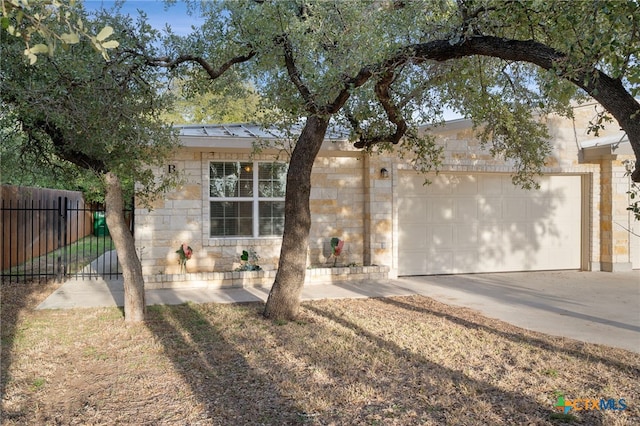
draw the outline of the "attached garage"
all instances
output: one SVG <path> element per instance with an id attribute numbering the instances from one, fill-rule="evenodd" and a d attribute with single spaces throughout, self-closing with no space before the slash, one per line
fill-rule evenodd
<path id="1" fill-rule="evenodd" d="M 539 190 L 527 191 L 513 185 L 509 174 L 441 174 L 430 177 L 431 185 L 424 185 L 424 176 L 413 172 L 399 172 L 397 207 L 398 229 L 398 275 L 421 275 L 568 269 L 581 269 L 582 202 L 581 177 L 576 175 L 554 175 L 541 178 Z"/>

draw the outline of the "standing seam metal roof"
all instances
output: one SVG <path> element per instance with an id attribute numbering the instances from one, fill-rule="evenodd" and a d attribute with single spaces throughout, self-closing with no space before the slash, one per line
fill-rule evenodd
<path id="1" fill-rule="evenodd" d="M 225 137 L 248 138 L 262 138 L 269 139 L 282 138 L 286 136 L 283 132 L 275 128 L 267 128 L 254 124 L 207 124 L 199 125 L 175 125 L 174 128 L 179 129 L 179 136 L 204 137 Z M 348 138 L 348 130 L 336 127 L 330 127 L 327 132 L 326 139 L 333 139 L 344 140 Z M 293 129 L 295 134 L 297 130 L 302 131 L 302 126 Z"/>

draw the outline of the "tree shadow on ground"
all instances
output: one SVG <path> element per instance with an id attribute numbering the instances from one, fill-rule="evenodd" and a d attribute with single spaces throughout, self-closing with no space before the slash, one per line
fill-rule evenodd
<path id="1" fill-rule="evenodd" d="M 522 334 L 525 330 L 519 333 L 500 330 L 488 324 L 500 322 L 506 324 L 498 320 L 493 320 L 483 316 L 483 322 L 475 321 L 448 313 L 430 309 L 410 303 L 411 298 L 379 298 L 384 303 L 410 311 L 417 311 L 422 313 L 439 317 L 468 328 L 475 329 L 480 329 L 507 339 L 515 343 L 525 343 L 542 349 L 565 354 L 571 357 L 592 362 L 598 362 L 610 367 L 618 369 L 626 373 L 630 372 L 640 378 L 640 368 L 624 363 L 617 359 L 604 356 L 585 350 L 586 347 L 598 347 L 599 345 L 586 343 L 562 337 L 550 337 L 544 340 L 533 336 L 540 333 L 526 331 L 527 335 Z M 473 311 L 465 308 L 455 308 L 458 313 Z M 551 343 L 552 341 L 563 342 L 563 345 Z"/>
<path id="2" fill-rule="evenodd" d="M 221 326 L 213 325 L 209 320 L 216 315 L 216 305 L 199 305 L 197 309 L 192 303 L 174 306 L 149 306 L 147 325 L 164 347 L 165 352 L 175 368 L 189 385 L 197 399 L 206 409 L 207 417 L 204 424 L 295 424 L 299 422 L 300 417 L 293 401 L 281 394 L 275 381 L 264 371 L 259 371 L 247 362 L 245 350 L 241 350 L 236 343 L 228 340 L 221 331 Z M 256 312 L 239 318 L 232 318 L 223 327 L 241 331 L 244 320 L 261 321 L 254 303 L 245 308 Z"/>
<path id="3" fill-rule="evenodd" d="M 349 318 L 349 314 L 332 311 L 315 304 L 305 304 L 305 309 L 331 321 L 347 332 L 358 337 L 358 342 L 346 353 L 321 351 L 307 356 L 307 362 L 316 366 L 335 379 L 345 382 L 341 386 L 343 392 L 354 386 L 353 381 L 365 383 L 378 398 L 367 404 L 361 404 L 359 409 L 342 417 L 339 422 L 346 424 L 367 424 L 380 419 L 392 420 L 399 411 L 415 420 L 415 424 L 552 424 L 559 412 L 553 406 L 553 401 L 546 405 L 520 391 L 507 389 L 471 377 L 465 372 L 469 366 L 461 364 L 458 369 L 438 364 L 421 355 L 411 348 L 404 347 L 390 339 L 382 338 L 375 330 L 363 328 Z M 362 354 L 387 353 L 396 365 L 392 371 L 385 371 L 385 365 L 370 366 L 381 371 L 358 374 L 360 368 L 365 368 L 356 361 Z M 354 363 L 353 377 L 340 375 L 344 372 L 334 370 L 335 366 L 350 362 Z M 598 412 L 585 414 L 590 425 L 602 425 L 606 422 Z M 526 388 L 526 384 L 518 384 L 518 389 Z"/>
<path id="4" fill-rule="evenodd" d="M 62 285 L 54 280 L 49 280 L 11 281 L 7 280 L 2 282 L 0 286 L 0 307 L 1 341 L 0 384 L 0 396 L 5 397 L 7 385 L 11 379 L 9 372 L 13 358 L 13 349 L 19 333 L 19 324 L 21 316 L 26 310 L 32 310 L 59 286 Z"/>
<path id="5" fill-rule="evenodd" d="M 551 294 L 547 291 L 513 284 L 510 280 L 517 278 L 519 273 L 508 273 L 506 274 L 478 274 L 462 276 L 446 275 L 438 276 L 431 280 L 426 277 L 419 277 L 416 281 L 424 280 L 421 284 L 436 288 L 449 288 L 453 290 L 494 299 L 500 303 L 512 306 L 523 306 L 550 313 L 614 327 L 635 332 L 640 332 L 640 326 L 614 319 L 585 313 L 592 301 L 584 298 L 577 299 L 572 297 L 571 291 L 588 291 L 573 282 Z M 637 280 L 640 275 L 625 277 L 624 281 L 617 284 L 616 294 L 628 296 L 628 300 L 633 300 L 634 294 L 638 295 L 636 281 L 632 284 L 633 280 Z M 621 310 L 634 308 L 631 306 L 625 306 L 623 299 L 614 305 L 610 295 L 606 303 L 617 307 Z M 402 277 L 399 282 L 412 281 L 411 277 Z M 573 306 L 580 306 L 582 311 L 568 309 Z M 594 294 L 592 298 L 602 297 L 602 294 Z M 545 274 L 539 274 L 540 279 L 545 279 Z"/>
<path id="6" fill-rule="evenodd" d="M 543 406 L 538 402 L 518 392 L 499 389 L 489 383 L 471 378 L 459 370 L 451 369 L 435 363 L 408 349 L 381 337 L 347 319 L 325 309 L 312 305 L 305 305 L 306 309 L 324 317 L 359 336 L 360 342 L 354 349 L 353 358 L 360 356 L 355 352 L 364 353 L 389 353 L 397 364 L 394 368 L 394 375 L 378 374 L 366 375 L 367 384 L 373 392 L 381 396 L 371 403 L 363 405 L 344 423 L 366 423 L 376 419 L 376 415 L 385 418 L 392 417 L 395 410 L 411 413 L 419 424 L 462 424 L 466 421 L 470 424 L 499 424 L 505 419 L 510 419 L 515 424 L 529 424 L 541 418 L 549 419 L 553 412 L 552 406 Z M 308 360 L 329 372 L 337 365 L 344 361 L 336 362 L 335 353 L 321 353 Z M 406 386 L 407 393 L 396 390 Z M 468 394 L 474 395 L 473 401 L 468 400 Z"/>

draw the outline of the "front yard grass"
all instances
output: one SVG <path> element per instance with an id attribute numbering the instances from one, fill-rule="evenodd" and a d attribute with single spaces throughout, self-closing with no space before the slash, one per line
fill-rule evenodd
<path id="1" fill-rule="evenodd" d="M 83 309 L 34 312 L 33 307 L 51 291 L 55 284 L 45 287 L 2 284 L 2 425 L 58 424 L 207 425 L 307 424 L 312 425 L 555 425 L 562 424 L 617 425 L 640 424 L 640 354 L 531 332 L 480 315 L 467 309 L 448 306 L 422 296 L 373 299 L 315 301 L 304 303 L 301 317 L 295 322 L 274 322 L 261 318 L 262 304 L 150 306 L 146 324 L 126 325 L 119 309 Z M 559 395 L 567 399 L 588 398 L 625 399 L 627 407 L 624 411 L 572 410 L 567 416 L 554 406 Z"/>

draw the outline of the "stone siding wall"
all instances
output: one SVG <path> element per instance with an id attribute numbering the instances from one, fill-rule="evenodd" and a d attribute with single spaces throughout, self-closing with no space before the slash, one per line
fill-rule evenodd
<path id="1" fill-rule="evenodd" d="M 136 213 L 136 243 L 141 257 L 144 275 L 179 274 L 180 268 L 176 251 L 184 241 L 194 249 L 194 255 L 187 263 L 187 271 L 195 273 L 233 271 L 240 266 L 240 256 L 243 250 L 253 249 L 260 257 L 259 264 L 264 270 L 276 270 L 282 239 L 273 237 L 259 238 L 209 238 L 208 167 L 210 161 L 275 161 L 275 156 L 244 153 L 210 153 L 181 149 L 171 163 L 178 172 L 184 173 L 185 184 L 155 202 L 150 210 L 138 206 Z M 311 229 L 308 262 L 310 266 L 333 265 L 335 260 L 331 255 L 330 239 L 336 237 L 345 240 L 344 250 L 335 263 L 342 266 L 353 265 L 363 265 L 365 192 L 363 174 L 363 160 L 361 155 L 343 157 L 319 156 L 314 166 L 310 204 L 313 219 Z"/>

